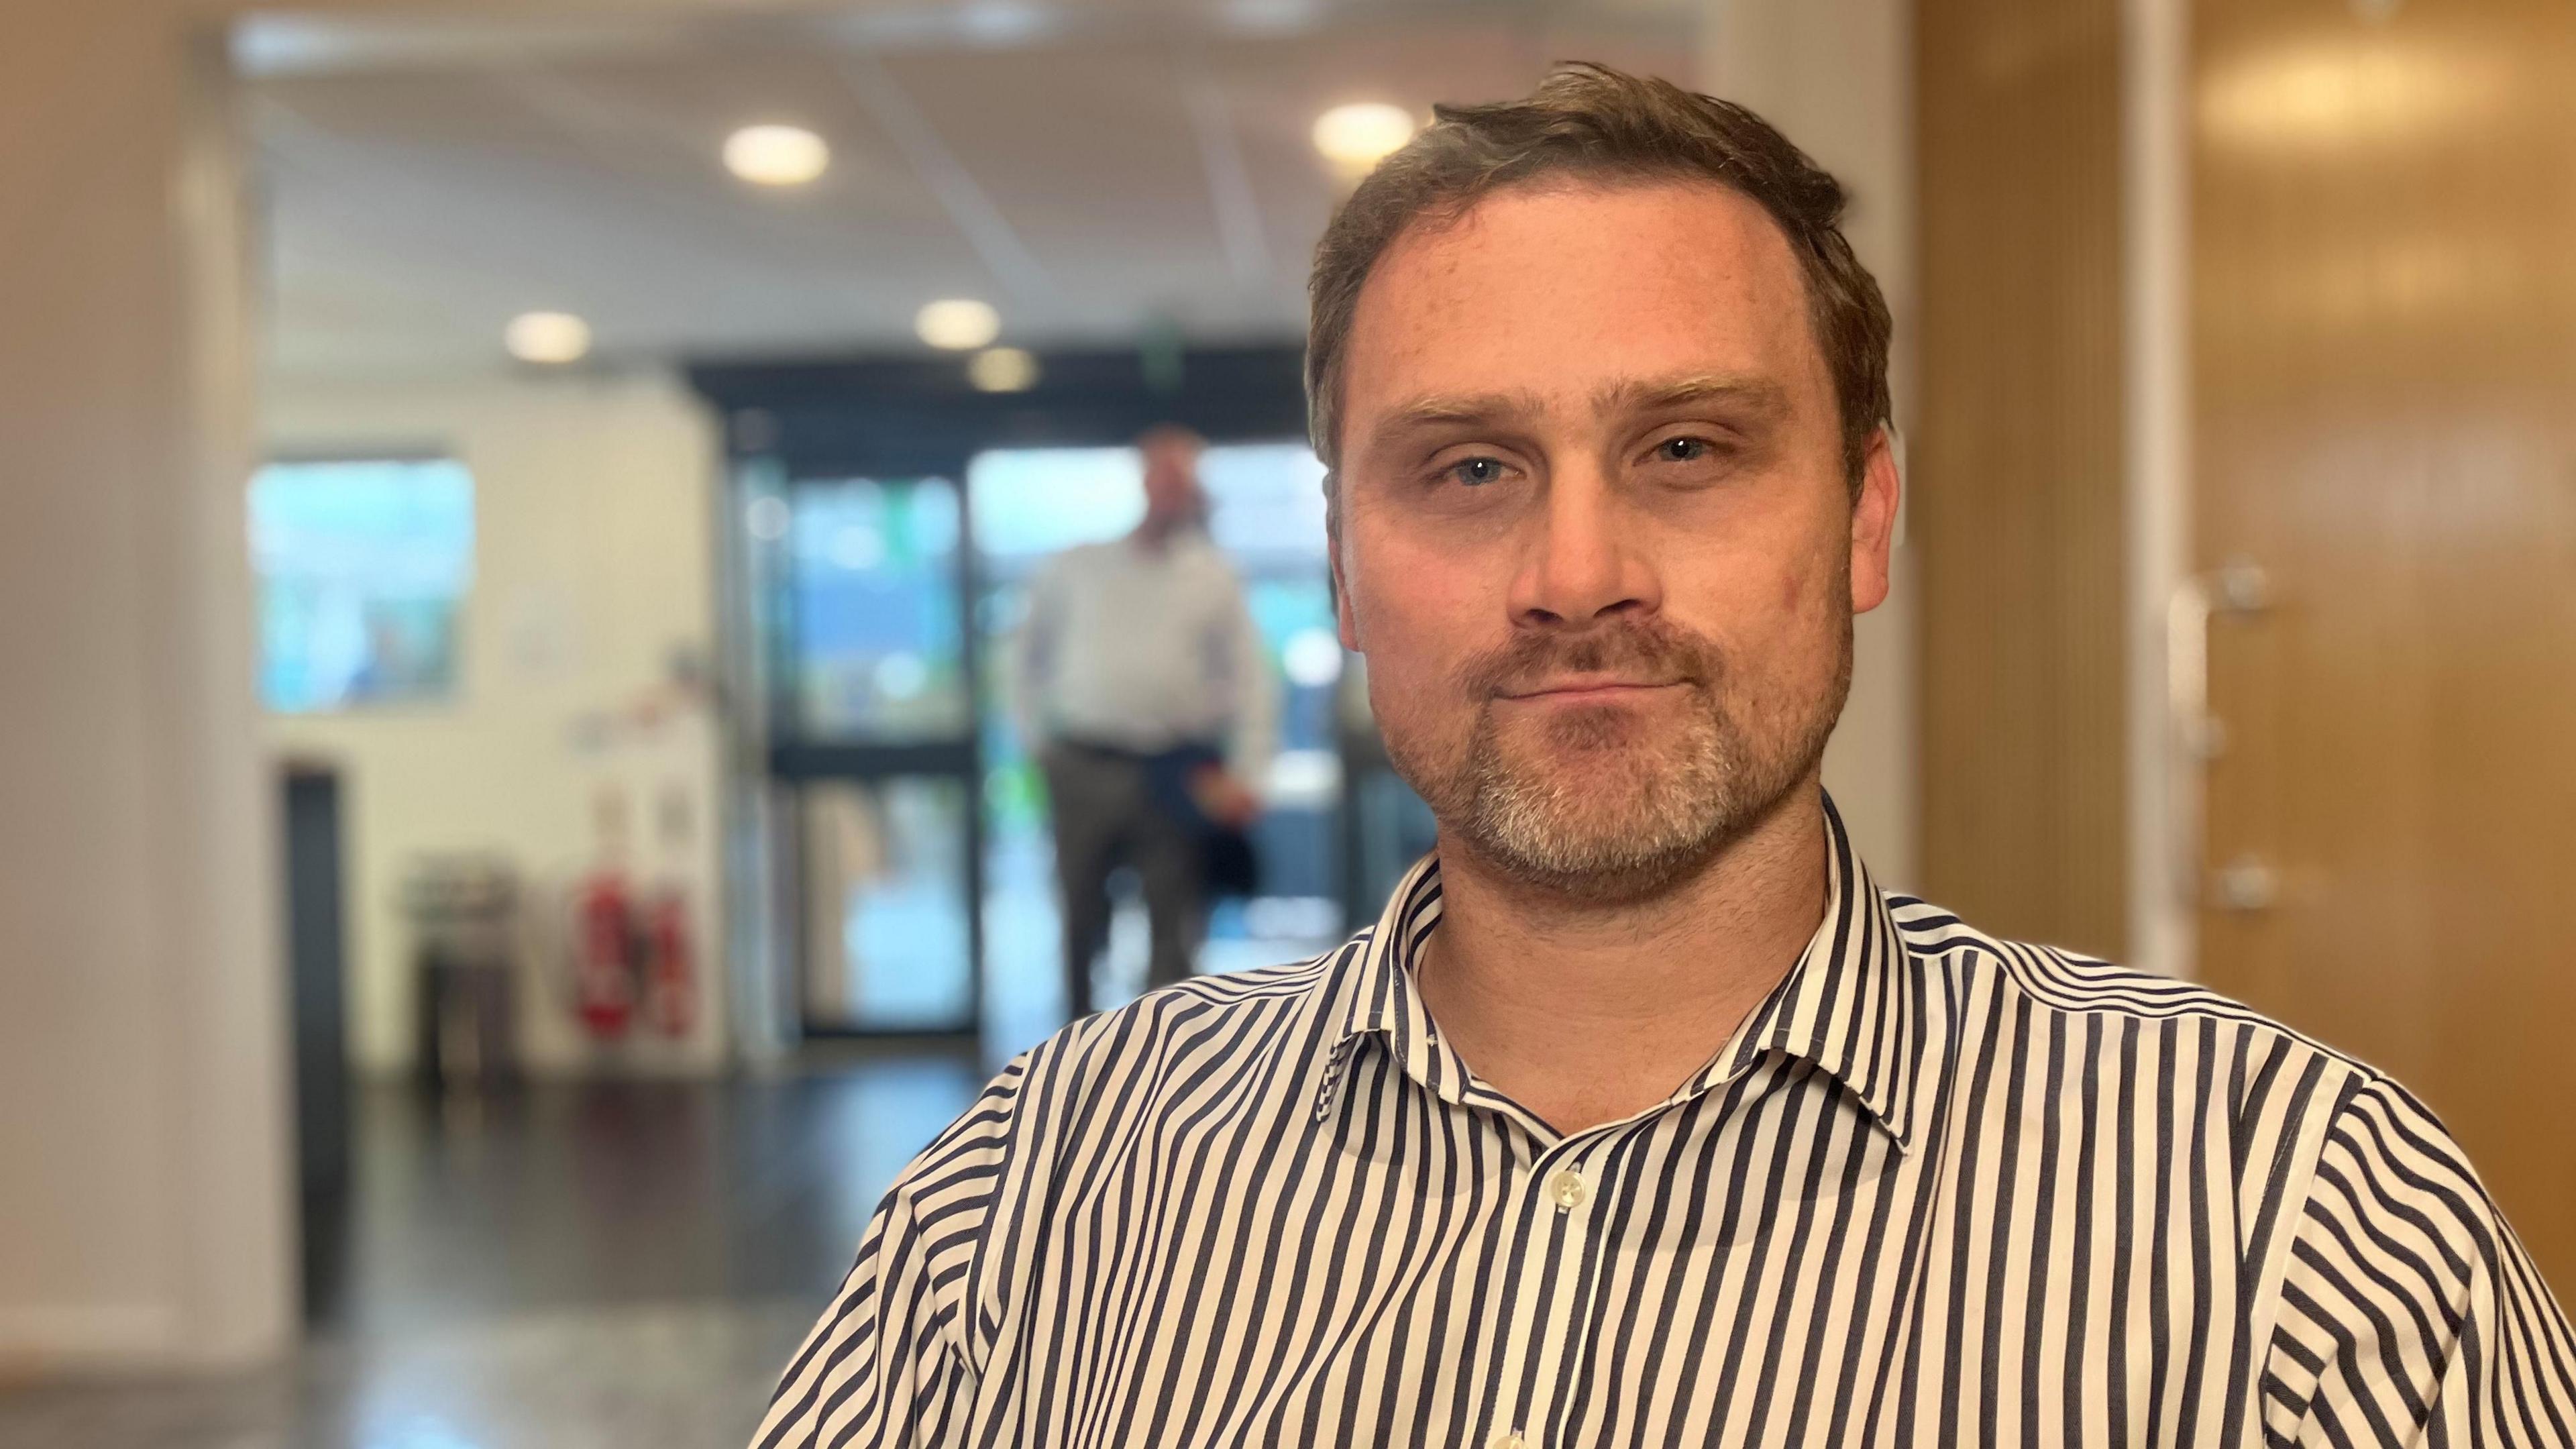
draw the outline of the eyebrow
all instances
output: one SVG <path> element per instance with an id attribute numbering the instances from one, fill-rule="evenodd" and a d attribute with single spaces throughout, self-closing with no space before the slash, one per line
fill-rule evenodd
<path id="1" fill-rule="evenodd" d="M 1657 412 L 1706 403 L 1726 403 L 1766 420 L 1789 411 L 1786 391 L 1775 381 L 1759 377 L 1710 373 L 1658 380 L 1626 380 L 1605 386 L 1594 394 L 1593 405 L 1597 417 L 1628 411 Z"/>
<path id="2" fill-rule="evenodd" d="M 1503 420 L 1538 416 L 1546 411 L 1545 401 L 1535 393 L 1439 394 L 1420 396 L 1390 411 L 1372 432 L 1377 438 L 1385 438 L 1420 429 L 1449 426 L 1488 424 Z"/>
<path id="3" fill-rule="evenodd" d="M 1710 403 L 1726 403 L 1765 421 L 1788 411 L 1787 393 L 1774 381 L 1757 377 L 1712 373 L 1661 379 L 1624 379 L 1597 390 L 1591 403 L 1597 417 L 1628 411 L 1652 412 Z M 1419 430 L 1449 427 L 1472 427 L 1540 416 L 1548 410 L 1545 398 L 1533 392 L 1468 394 L 1432 394 L 1418 397 L 1390 411 L 1371 432 L 1374 439 L 1385 440 Z"/>

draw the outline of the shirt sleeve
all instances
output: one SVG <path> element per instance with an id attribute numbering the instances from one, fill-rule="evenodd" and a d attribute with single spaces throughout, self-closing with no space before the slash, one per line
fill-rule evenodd
<path id="1" fill-rule="evenodd" d="M 2267 1445 L 2488 1445 L 2553 1446 L 2576 1444 L 2576 1352 L 2566 1320 L 2529 1258 L 2447 1133 L 2426 1109 L 2391 1082 L 2372 1078 L 2349 1094 L 2330 1127 L 2291 1246 L 2264 1378 L 2262 1412 Z"/>
<path id="2" fill-rule="evenodd" d="M 1006 1160 L 1028 1056 L 1007 1065 L 968 1112 L 941 1134 L 897 1179 L 864 1231 L 856 1261 L 831 1304 L 788 1365 L 754 1441 L 754 1449 L 837 1449 L 857 1445 L 920 1449 L 964 1444 L 974 1380 L 965 1329 L 976 1282 L 975 1261 Z"/>

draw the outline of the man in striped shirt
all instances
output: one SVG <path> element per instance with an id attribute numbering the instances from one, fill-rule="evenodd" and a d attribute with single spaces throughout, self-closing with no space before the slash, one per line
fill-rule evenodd
<path id="1" fill-rule="evenodd" d="M 1343 640 L 1362 653 L 1389 753 L 1436 813 L 1440 841 L 1367 931 L 1318 961 L 1172 987 L 1073 1027 L 1013 1063 L 888 1193 L 840 1294 L 786 1372 L 759 1445 L 1332 1445 L 2569 1444 L 2576 1421 L 2576 1351 L 2552 1297 L 2439 1123 L 2374 1071 L 2198 989 L 1995 938 L 1873 884 L 1818 786 L 1821 751 L 1848 687 L 1851 616 L 1883 599 L 1898 480 L 1887 436 L 1887 309 L 1839 233 L 1840 189 L 1754 115 L 1662 84 L 1575 66 L 1522 102 L 1451 110 L 1357 189 L 1318 250 L 1308 368 L 1314 442 L 1328 467 Z"/>

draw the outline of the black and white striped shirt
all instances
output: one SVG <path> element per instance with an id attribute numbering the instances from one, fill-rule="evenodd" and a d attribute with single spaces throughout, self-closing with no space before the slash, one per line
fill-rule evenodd
<path id="1" fill-rule="evenodd" d="M 1171 1446 L 2568 1444 L 2576 1427 L 2576 1356 L 2560 1311 L 2451 1140 L 2424 1107 L 2373 1071 L 2197 988 L 1979 934 L 1939 908 L 1875 890 L 1833 821 L 1828 914 L 1799 964 L 1703 1072 L 1650 1112 L 1566 1136 L 1476 1079 L 1426 1016 L 1409 968 L 1441 912 L 1436 863 L 1416 867 L 1374 927 L 1314 962 L 1179 985 L 1071 1027 L 1013 1063 L 889 1191 L 839 1296 L 785 1373 L 758 1446 Z"/>

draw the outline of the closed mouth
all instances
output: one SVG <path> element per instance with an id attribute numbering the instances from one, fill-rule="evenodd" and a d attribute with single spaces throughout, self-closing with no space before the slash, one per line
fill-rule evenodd
<path id="1" fill-rule="evenodd" d="M 1519 700 L 1568 700 L 1613 699 L 1681 687 L 1679 681 L 1645 681 L 1610 679 L 1573 679 L 1551 682 L 1536 688 L 1505 692 L 1503 698 Z"/>

